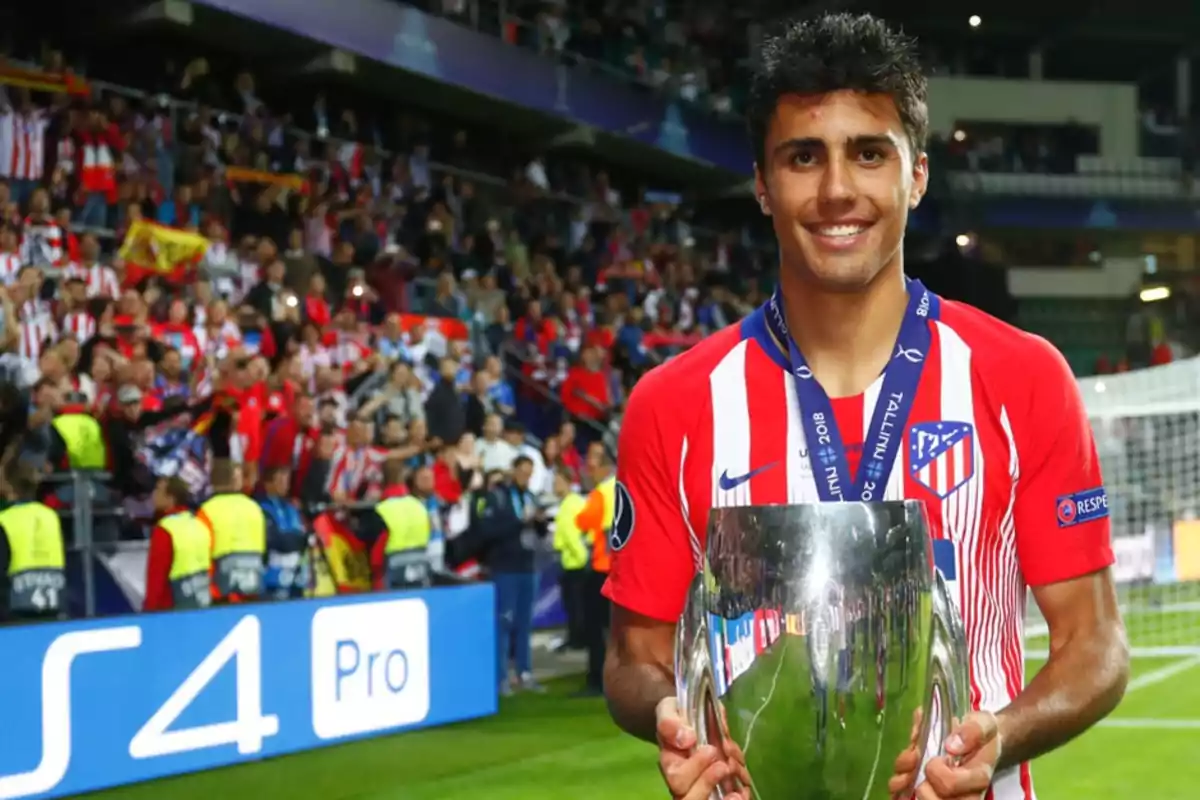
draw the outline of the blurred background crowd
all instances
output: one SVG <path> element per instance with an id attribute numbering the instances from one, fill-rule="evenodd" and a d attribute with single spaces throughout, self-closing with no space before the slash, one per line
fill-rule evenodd
<path id="1" fill-rule="evenodd" d="M 515 3 L 443 0 L 414 7 L 379 0 L 370 11 L 390 31 L 386 54 L 344 40 L 317 46 L 318 12 L 288 24 L 246 11 L 250 21 L 197 5 L 186 22 L 127 3 L 59 25 L 49 8 L 10 22 L 0 69 L 0 446 L 8 501 L 36 498 L 63 511 L 68 546 L 103 547 L 104 563 L 131 607 L 151 604 L 155 555 L 144 550 L 161 520 L 223 493 L 253 496 L 266 515 L 269 548 L 298 554 L 298 593 L 360 590 L 387 582 L 386 558 L 377 549 L 381 500 L 415 497 L 427 516 L 426 547 L 433 573 L 465 579 L 484 571 L 538 574 L 545 563 L 596 568 L 592 555 L 562 541 L 586 536 L 573 512 L 609 478 L 623 401 L 639 375 L 749 312 L 770 292 L 774 256 L 769 228 L 748 198 L 746 150 L 723 162 L 714 154 L 743 135 L 737 114 L 746 66 L 762 26 L 738 8 L 664 2 Z M 1082 375 L 1163 363 L 1193 352 L 1194 237 L 1164 221 L 1129 227 L 1150 202 L 1169 220 L 1192 201 L 1190 94 L 1155 79 L 1134 108 L 1127 151 L 1113 157 L 1102 129 L 1089 120 L 979 121 L 941 105 L 930 152 L 935 183 L 909 238 L 910 264 L 932 287 L 1050 336 Z M 1043 56 L 1006 45 L 930 34 L 929 60 L 947 80 L 1019 75 L 1040 80 Z M 541 76 L 558 122 L 470 83 L 464 36 L 490 36 L 498 66 Z M 1046 288 L 1047 267 L 1102 269 L 1121 285 L 1096 296 Z M 661 114 L 602 130 L 579 102 L 586 90 Z M 513 562 L 485 536 L 493 501 L 519 516 L 522 554 Z M 543 576 L 521 600 L 539 620 L 554 606 L 578 606 L 576 591 Z M 1079 201 L 1053 225 L 1027 222 L 1052 198 L 1074 193 Z M 80 469 L 106 473 L 87 485 L 57 477 Z M 96 611 L 96 599 L 73 593 L 71 606 Z M 990 200 L 1029 209 L 996 217 Z"/>

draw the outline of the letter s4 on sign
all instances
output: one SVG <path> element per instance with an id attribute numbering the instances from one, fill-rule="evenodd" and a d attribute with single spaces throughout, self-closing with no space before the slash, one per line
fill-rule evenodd
<path id="1" fill-rule="evenodd" d="M 1109 514 L 1109 510 L 1106 491 L 1103 486 L 1061 496 L 1056 499 L 1056 516 L 1059 528 L 1065 528 L 1091 521 L 1106 518 Z"/>

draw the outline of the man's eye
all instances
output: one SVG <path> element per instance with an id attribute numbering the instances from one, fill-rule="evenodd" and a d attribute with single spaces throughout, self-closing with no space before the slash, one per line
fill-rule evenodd
<path id="1" fill-rule="evenodd" d="M 860 154 L 860 159 L 869 163 L 878 162 L 884 160 L 885 155 L 881 150 L 875 149 L 865 149 Z"/>
<path id="2" fill-rule="evenodd" d="M 814 153 L 803 151 L 795 153 L 792 157 L 792 162 L 797 165 L 807 166 L 812 164 L 816 161 Z"/>

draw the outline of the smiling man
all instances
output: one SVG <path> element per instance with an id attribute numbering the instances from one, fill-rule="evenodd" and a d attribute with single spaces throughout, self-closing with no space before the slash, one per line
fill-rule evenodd
<path id="1" fill-rule="evenodd" d="M 615 605 L 604 683 L 612 716 L 625 730 L 660 745 L 660 766 L 674 798 L 706 800 L 716 785 L 741 770 L 736 755 L 701 747 L 674 707 L 673 642 L 689 584 L 702 560 L 710 508 L 760 504 L 919 499 L 928 507 L 938 567 L 948 579 L 967 628 L 972 709 L 946 743 L 952 754 L 922 761 L 923 742 L 897 758 L 890 791 L 926 799 L 1033 800 L 1028 761 L 1064 743 L 1112 711 L 1125 687 L 1129 659 L 1109 568 L 1113 560 L 1106 500 L 1092 436 L 1075 382 L 1064 359 L 1050 344 L 959 303 L 941 299 L 904 275 L 903 238 L 910 210 L 919 204 L 928 182 L 926 85 L 912 41 L 873 17 L 837 14 L 789 25 L 765 41 L 746 110 L 755 154 L 757 202 L 773 224 L 780 248 L 779 288 L 765 306 L 643 378 L 630 398 L 620 438 L 617 493 L 625 499 L 609 538 L 614 560 L 605 592 Z M 1028 586 L 1050 627 L 1050 661 L 1026 688 L 1021 633 Z M 748 800 L 745 790 L 724 795 Z"/>

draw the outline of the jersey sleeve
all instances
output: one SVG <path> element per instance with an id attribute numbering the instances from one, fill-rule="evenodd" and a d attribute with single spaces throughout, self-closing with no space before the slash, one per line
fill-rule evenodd
<path id="1" fill-rule="evenodd" d="M 661 370 L 640 380 L 629 397 L 619 439 L 616 497 L 610 543 L 613 551 L 611 569 L 603 594 L 615 603 L 641 615 L 666 622 L 676 622 L 682 612 L 691 579 L 695 573 L 693 545 L 680 494 L 680 476 L 684 431 L 677 399 Z"/>
<path id="2" fill-rule="evenodd" d="M 1062 355 L 1045 340 L 1036 339 L 1036 348 L 1023 359 L 1023 370 L 1028 376 L 1026 398 L 1013 404 L 1011 424 L 1016 450 L 1017 475 L 1014 520 L 1019 564 L 1029 586 L 1038 586 L 1073 579 L 1110 566 L 1114 561 L 1108 505 L 1095 444 L 1078 385 Z"/>

